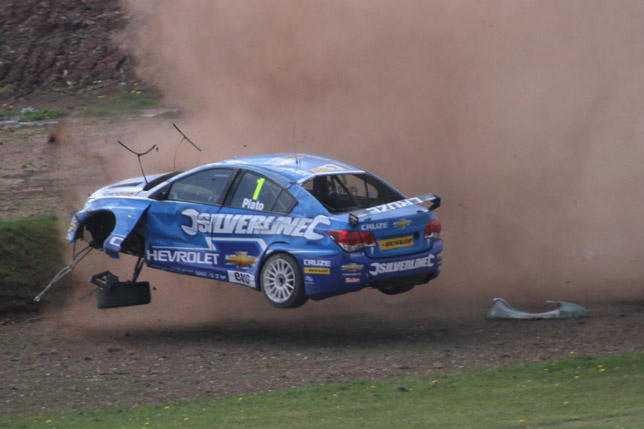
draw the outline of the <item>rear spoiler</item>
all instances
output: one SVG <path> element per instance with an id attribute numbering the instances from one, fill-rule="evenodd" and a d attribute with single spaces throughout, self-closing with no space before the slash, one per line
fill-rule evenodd
<path id="1" fill-rule="evenodd" d="M 368 216 L 382 213 L 430 201 L 432 202 L 428 209 L 432 211 L 439 207 L 441 203 L 441 197 L 432 193 L 396 201 L 389 203 L 353 211 L 349 213 L 349 221 L 351 226 L 355 228 L 358 224 L 360 218 Z"/>

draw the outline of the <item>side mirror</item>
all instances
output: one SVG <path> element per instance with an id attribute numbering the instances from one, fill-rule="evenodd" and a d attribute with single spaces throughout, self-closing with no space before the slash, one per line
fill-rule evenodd
<path id="1" fill-rule="evenodd" d="M 171 184 L 167 184 L 150 196 L 150 198 L 159 201 L 166 200 L 168 197 L 171 188 Z"/>

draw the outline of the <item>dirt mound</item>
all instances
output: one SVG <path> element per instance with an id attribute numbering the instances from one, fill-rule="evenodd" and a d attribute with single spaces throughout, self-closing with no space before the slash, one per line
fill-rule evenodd
<path id="1" fill-rule="evenodd" d="M 24 0 L 3 2 L 0 9 L 0 98 L 10 92 L 23 96 L 43 87 L 77 88 L 108 80 L 118 82 L 135 78 L 131 57 L 119 47 L 114 38 L 127 24 L 129 17 L 121 10 L 118 0 L 92 1 L 87 0 Z"/>

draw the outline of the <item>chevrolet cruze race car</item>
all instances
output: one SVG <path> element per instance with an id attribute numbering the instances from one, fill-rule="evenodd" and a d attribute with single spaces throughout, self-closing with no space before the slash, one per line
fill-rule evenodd
<path id="1" fill-rule="evenodd" d="M 262 292 L 271 305 L 282 308 L 298 307 L 309 299 L 318 300 L 372 286 L 387 295 L 405 292 L 438 276 L 442 261 L 441 223 L 431 211 L 440 206 L 440 198 L 432 193 L 410 199 L 376 176 L 351 164 L 320 156 L 296 154 L 276 154 L 233 159 L 201 166 L 188 171 L 128 179 L 101 189 L 91 195 L 82 210 L 74 215 L 67 234 L 67 241 L 87 240 L 91 248 L 100 249 L 114 259 L 125 253 L 138 257 L 132 281 L 123 282 L 106 270 L 89 279 L 98 286 L 98 308 L 150 303 L 149 283 L 136 281 L 143 265 L 171 272 L 239 284 Z M 430 204 L 429 209 L 419 205 L 426 202 Z"/>

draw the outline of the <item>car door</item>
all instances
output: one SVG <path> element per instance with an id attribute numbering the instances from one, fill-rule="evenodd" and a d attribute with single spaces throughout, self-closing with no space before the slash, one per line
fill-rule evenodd
<path id="1" fill-rule="evenodd" d="M 217 267 L 223 263 L 219 250 L 212 242 L 212 227 L 216 223 L 217 215 L 236 172 L 234 168 L 211 168 L 180 177 L 172 182 L 169 188 L 163 192 L 164 198 L 152 203 L 148 211 L 144 234 L 146 242 L 145 262 L 148 266 L 174 272 L 222 280 L 227 280 L 219 276 Z"/>
<path id="2" fill-rule="evenodd" d="M 222 275 L 227 276 L 229 282 L 257 288 L 256 275 L 264 252 L 276 238 L 280 238 L 289 227 L 292 231 L 300 220 L 286 216 L 297 203 L 296 199 L 283 187 L 269 178 L 251 171 L 241 171 L 240 175 L 218 215 L 220 221 L 213 229 L 212 243 L 220 250 L 223 263 Z M 287 225 L 291 221 L 293 225 Z"/>

